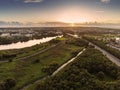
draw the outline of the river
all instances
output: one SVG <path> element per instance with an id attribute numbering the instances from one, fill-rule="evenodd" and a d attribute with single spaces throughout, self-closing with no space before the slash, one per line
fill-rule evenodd
<path id="1" fill-rule="evenodd" d="M 0 45 L 0 50 L 4 50 L 13 49 L 21 49 L 22 48 L 34 46 L 34 45 L 42 43 L 47 42 L 58 37 L 62 37 L 62 35 L 60 36 L 48 37 L 40 39 L 36 39 L 30 40 L 26 42 L 19 42 L 5 45 Z"/>

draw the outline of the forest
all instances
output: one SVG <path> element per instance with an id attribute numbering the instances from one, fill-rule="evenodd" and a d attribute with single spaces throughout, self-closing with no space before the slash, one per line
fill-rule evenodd
<path id="1" fill-rule="evenodd" d="M 74 62 L 69 65 L 63 70 L 57 74 L 57 75 L 46 80 L 42 81 L 32 89 L 30 90 L 120 90 L 120 68 L 114 64 L 99 51 L 90 46 L 91 47 L 88 47 L 86 51 L 77 58 Z"/>

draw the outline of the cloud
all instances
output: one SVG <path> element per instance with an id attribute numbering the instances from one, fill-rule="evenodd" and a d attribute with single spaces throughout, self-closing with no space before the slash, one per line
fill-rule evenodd
<path id="1" fill-rule="evenodd" d="M 95 12 L 99 13 L 104 13 L 106 11 L 101 10 L 99 10 Z"/>
<path id="2" fill-rule="evenodd" d="M 112 0 L 102 0 L 100 1 L 104 3 L 108 3 Z"/>
<path id="3" fill-rule="evenodd" d="M 35 3 L 42 2 L 44 0 L 24 0 L 24 3 Z"/>

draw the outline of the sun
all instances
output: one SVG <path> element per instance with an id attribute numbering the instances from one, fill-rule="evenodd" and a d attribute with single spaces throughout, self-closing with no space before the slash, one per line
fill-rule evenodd
<path id="1" fill-rule="evenodd" d="M 74 27 L 75 25 L 75 23 L 70 23 L 70 26 Z"/>

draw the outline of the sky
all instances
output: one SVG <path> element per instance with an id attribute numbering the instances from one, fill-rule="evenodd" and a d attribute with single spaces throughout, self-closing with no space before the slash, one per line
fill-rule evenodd
<path id="1" fill-rule="evenodd" d="M 32 23 L 47 22 L 59 22 L 74 23 L 91 22 L 95 22 L 114 23 L 120 23 L 120 0 L 0 0 L 0 21 L 10 22 L 15 21 L 21 22 L 23 23 L 34 22 Z"/>

